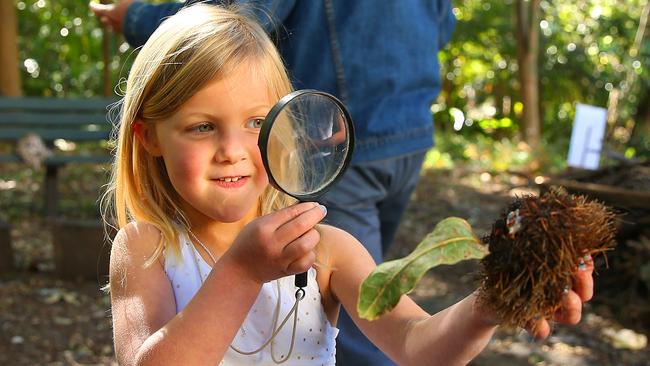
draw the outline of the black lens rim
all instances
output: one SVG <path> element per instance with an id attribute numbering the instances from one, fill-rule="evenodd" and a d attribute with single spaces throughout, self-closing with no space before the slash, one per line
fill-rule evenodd
<path id="1" fill-rule="evenodd" d="M 258 139 L 258 144 L 263 162 L 270 184 L 275 188 L 284 193 L 297 199 L 301 202 L 315 201 L 326 192 L 340 179 L 347 169 L 351 161 L 354 150 L 355 142 L 355 137 L 354 126 L 349 112 L 343 103 L 336 97 L 328 93 L 313 89 L 303 89 L 289 93 L 278 101 L 269 112 L 265 118 Z M 314 192 L 305 194 L 299 194 L 288 192 L 279 185 L 273 176 L 269 164 L 267 152 L 267 148 L 269 136 L 276 119 L 282 111 L 292 100 L 306 94 L 319 95 L 330 99 L 337 105 L 344 115 L 346 126 L 349 133 L 349 145 L 343 165 L 335 177 L 327 184 L 320 189 Z"/>

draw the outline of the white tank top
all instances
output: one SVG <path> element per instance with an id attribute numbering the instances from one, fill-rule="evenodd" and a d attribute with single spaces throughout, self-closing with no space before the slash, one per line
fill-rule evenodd
<path id="1" fill-rule="evenodd" d="M 289 359 L 281 364 L 282 366 L 335 365 L 335 339 L 339 330 L 332 326 L 325 315 L 316 278 L 316 270 L 312 267 L 308 272 L 308 286 L 304 289 L 306 293 L 304 299 L 299 302 L 298 317 L 293 350 Z M 273 320 L 278 298 L 278 286 L 279 284 L 281 302 L 278 326 L 290 311 L 295 301 L 294 276 L 289 276 L 264 284 L 255 302 L 231 344 L 241 351 L 251 351 L 257 349 L 268 340 L 272 331 Z M 181 258 L 171 255 L 165 255 L 165 272 L 172 286 L 176 302 L 176 312 L 181 311 L 198 291 L 211 269 L 185 235 L 181 234 Z M 253 355 L 243 355 L 229 348 L 219 365 L 227 366 L 248 365 L 275 365 L 271 355 L 271 343 L 261 351 Z M 293 314 L 273 341 L 273 354 L 278 361 L 285 358 L 290 346 L 293 323 Z"/>

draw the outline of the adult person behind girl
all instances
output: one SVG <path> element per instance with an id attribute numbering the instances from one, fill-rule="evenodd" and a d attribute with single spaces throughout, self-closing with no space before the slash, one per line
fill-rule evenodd
<path id="1" fill-rule="evenodd" d="M 284 0 L 238 1 L 200 1 L 213 4 L 225 2 L 252 3 L 267 32 L 272 33 L 296 87 L 322 90 L 338 96 L 347 106 L 355 123 L 356 147 L 351 166 L 341 179 L 320 201 L 328 207 L 327 222 L 350 233 L 364 245 L 376 262 L 380 263 L 394 239 L 400 220 L 418 180 L 425 153 L 433 144 L 433 126 L 430 106 L 441 90 L 437 52 L 449 41 L 455 21 L 450 0 L 351 1 L 345 0 L 301 1 Z M 182 7 L 179 3 L 148 4 L 131 0 L 121 0 L 109 5 L 92 4 L 91 8 L 103 22 L 124 35 L 132 47 L 141 46 L 162 20 Z M 349 316 L 343 311 L 339 323 L 339 361 L 344 365 L 393 365 L 390 361 L 360 333 Z M 185 5 L 198 1 L 188 0 Z"/>
<path id="2" fill-rule="evenodd" d="M 353 236 L 332 226 L 317 224 L 325 217 L 326 209 L 315 203 L 298 203 L 270 187 L 256 142 L 262 119 L 278 99 L 292 89 L 278 52 L 260 26 L 234 9 L 200 5 L 184 9 L 164 22 L 140 51 L 130 71 L 122 107 L 114 167 L 106 197 L 119 228 L 111 250 L 110 287 L 116 356 L 121 365 L 250 365 L 286 361 L 287 365 L 333 365 L 335 358 L 336 317 L 342 304 L 365 334 L 397 363 L 405 365 L 433 364 L 452 365 L 466 364 L 485 347 L 497 325 L 489 310 L 479 306 L 473 294 L 431 317 L 405 295 L 394 310 L 372 323 L 358 318 L 355 309 L 360 284 L 375 266 L 371 256 Z M 581 300 L 589 298 L 593 287 L 591 266 L 576 273 L 574 290 L 568 292 L 559 322 L 577 322 L 581 314 Z M 290 325 L 283 327 L 273 341 L 258 352 L 241 353 L 263 346 L 293 305 L 293 274 L 309 271 L 307 294 L 300 305 L 295 331 Z M 548 320 L 542 319 L 532 329 L 538 338 L 549 334 Z"/>

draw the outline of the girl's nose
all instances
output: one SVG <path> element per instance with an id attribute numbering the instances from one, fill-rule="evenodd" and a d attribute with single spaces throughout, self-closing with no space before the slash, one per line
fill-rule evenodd
<path id="1" fill-rule="evenodd" d="M 231 132 L 224 132 L 217 141 L 217 150 L 215 156 L 216 160 L 221 163 L 229 163 L 233 164 L 245 159 L 246 157 L 246 148 L 245 143 L 246 141 L 244 137 L 237 133 Z"/>

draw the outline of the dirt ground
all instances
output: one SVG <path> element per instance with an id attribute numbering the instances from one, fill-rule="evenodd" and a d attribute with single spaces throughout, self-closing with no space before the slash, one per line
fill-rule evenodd
<path id="1" fill-rule="evenodd" d="M 11 231 L 18 269 L 15 273 L 0 275 L 0 365 L 114 365 L 108 297 L 99 288 L 106 283 L 104 278 L 82 281 L 65 281 L 54 278 L 50 237 L 43 224 L 37 221 L 15 226 Z M 633 298 L 628 290 L 625 296 L 617 296 L 618 290 L 605 289 L 586 305 L 581 323 L 576 326 L 555 325 L 551 337 L 543 342 L 533 341 L 521 330 L 499 330 L 487 347 L 471 365 L 479 366 L 498 365 L 512 366 L 527 365 L 650 365 L 650 348 L 646 345 L 649 328 L 643 318 L 649 316 L 650 298 Z M 507 175 L 493 177 L 486 173 L 473 173 L 460 170 L 452 171 L 426 171 L 399 230 L 395 245 L 390 253 L 391 258 L 404 256 L 444 217 L 457 216 L 467 219 L 480 236 L 489 230 L 491 224 L 514 194 L 537 193 L 521 178 Z M 441 266 L 427 273 L 411 296 L 427 310 L 437 311 L 467 295 L 476 287 L 477 262 L 467 261 L 451 266 Z M 599 260 L 597 282 L 609 274 L 603 262 Z M 620 282 L 621 293 L 630 284 Z"/>

